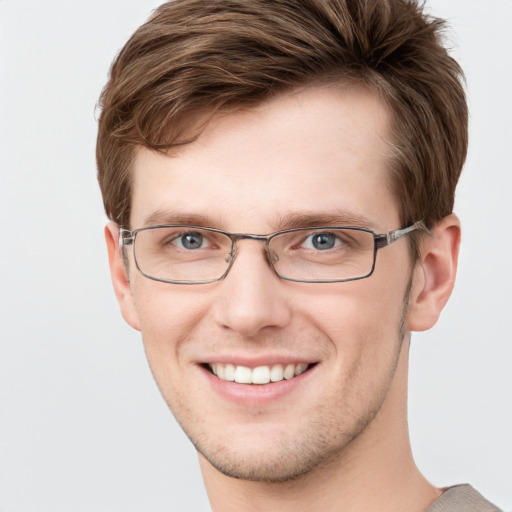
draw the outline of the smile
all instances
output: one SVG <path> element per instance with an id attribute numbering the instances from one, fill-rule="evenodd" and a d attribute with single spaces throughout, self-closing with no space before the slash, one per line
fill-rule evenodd
<path id="1" fill-rule="evenodd" d="M 257 384 L 261 385 L 285 380 L 289 380 L 300 375 L 309 369 L 313 365 L 308 363 L 290 364 L 277 364 L 265 366 L 259 366 L 254 368 L 228 363 L 215 363 L 207 365 L 208 369 L 221 380 L 243 384 Z"/>

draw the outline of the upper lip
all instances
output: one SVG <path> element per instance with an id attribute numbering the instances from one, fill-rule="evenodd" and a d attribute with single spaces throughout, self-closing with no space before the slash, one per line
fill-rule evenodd
<path id="1" fill-rule="evenodd" d="M 281 364 L 285 365 L 290 364 L 313 364 L 318 362 L 318 358 L 299 357 L 296 355 L 287 354 L 277 355 L 245 356 L 241 355 L 217 354 L 209 357 L 202 358 L 198 363 L 201 364 L 214 364 L 219 363 L 226 364 L 230 363 L 236 366 L 243 366 L 251 368 L 254 368 L 262 366 L 271 366 L 277 364 Z"/>

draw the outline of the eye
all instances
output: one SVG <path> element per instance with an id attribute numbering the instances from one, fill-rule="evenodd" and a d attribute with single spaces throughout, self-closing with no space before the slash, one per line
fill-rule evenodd
<path id="1" fill-rule="evenodd" d="M 332 249 L 342 244 L 340 238 L 331 232 L 323 232 L 321 233 L 315 233 L 310 235 L 306 238 L 302 244 L 303 247 L 309 249 L 315 249 L 321 251 Z"/>
<path id="2" fill-rule="evenodd" d="M 190 250 L 199 249 L 204 248 L 206 242 L 204 237 L 201 233 L 197 232 L 188 232 L 180 235 L 173 240 L 172 243 L 183 249 Z"/>

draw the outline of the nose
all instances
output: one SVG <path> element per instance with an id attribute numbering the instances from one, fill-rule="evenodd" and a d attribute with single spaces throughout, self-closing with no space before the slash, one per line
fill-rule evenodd
<path id="1" fill-rule="evenodd" d="M 238 242 L 238 249 L 236 258 L 230 271 L 223 281 L 219 282 L 219 295 L 214 307 L 214 314 L 216 322 L 222 327 L 233 331 L 247 338 L 254 337 L 263 330 L 269 328 L 284 328 L 291 320 L 291 310 L 286 291 L 286 283 L 279 278 L 268 264 L 264 247 L 259 241 L 244 240 Z"/>

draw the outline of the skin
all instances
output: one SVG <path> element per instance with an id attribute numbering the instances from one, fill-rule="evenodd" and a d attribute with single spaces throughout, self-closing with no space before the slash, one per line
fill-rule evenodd
<path id="1" fill-rule="evenodd" d="M 250 510 L 341 510 L 363 512 L 367 510 L 422 511 L 441 494 L 422 477 L 414 464 L 410 450 L 406 416 L 407 370 L 409 331 L 427 329 L 435 323 L 454 285 L 460 230 L 457 218 L 451 215 L 434 228 L 434 237 L 424 240 L 420 261 L 412 265 L 406 237 L 379 251 L 375 272 L 370 278 L 352 282 L 320 284 L 290 282 L 279 279 L 267 264 L 262 243 L 240 240 L 237 259 L 226 279 L 216 283 L 190 286 L 161 283 L 147 279 L 136 270 L 130 250 L 127 269 L 120 258 L 117 227 L 112 223 L 105 229 L 113 281 L 124 319 L 141 332 L 148 360 L 156 381 L 172 412 L 197 449 L 213 511 Z M 345 215 L 346 221 L 382 233 L 401 227 L 395 198 L 389 193 L 387 167 L 389 114 L 385 106 L 365 89 L 312 88 L 279 97 L 252 110 L 215 117 L 197 141 L 166 157 L 141 148 L 135 158 L 131 228 L 142 227 L 152 215 L 151 223 L 189 221 L 233 232 L 267 234 L 288 227 L 292 215 L 314 226 L 321 217 Z M 288 392 L 269 401 L 250 394 L 234 401 L 219 393 L 203 365 L 211 361 L 268 364 L 285 360 L 316 363 Z"/>

